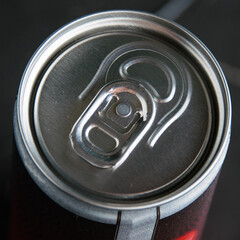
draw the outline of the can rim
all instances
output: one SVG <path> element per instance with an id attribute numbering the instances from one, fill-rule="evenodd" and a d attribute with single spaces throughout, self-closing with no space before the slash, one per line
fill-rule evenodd
<path id="1" fill-rule="evenodd" d="M 99 207 L 116 210 L 117 209 L 128 210 L 143 209 L 166 204 L 180 198 L 190 192 L 203 182 L 211 173 L 221 159 L 223 160 L 229 143 L 232 111 L 230 95 L 226 79 L 220 66 L 214 56 L 200 40 L 187 30 L 178 24 L 147 13 L 132 11 L 109 11 L 91 15 L 75 21 L 67 25 L 53 34 L 52 36 L 45 41 L 35 53 L 29 62 L 25 70 L 20 84 L 17 102 L 17 115 L 19 127 L 23 142 L 27 151 L 35 165 L 44 175 L 44 176 L 60 189 L 65 192 L 75 197 L 80 200 Z M 98 19 L 107 19 L 112 16 L 116 19 L 116 15 L 123 17 L 135 17 L 135 20 L 144 21 L 149 20 L 154 21 L 159 21 L 163 23 L 167 26 L 171 26 L 171 31 L 175 30 L 176 37 L 183 38 L 178 35 L 180 33 L 185 35 L 188 39 L 188 43 L 197 45 L 201 47 L 201 51 L 204 51 L 206 57 L 210 60 L 214 67 L 222 82 L 222 89 L 225 99 L 223 99 L 225 106 L 222 106 L 225 112 L 222 135 L 211 161 L 204 164 L 204 173 L 200 172 L 180 188 L 168 195 L 162 198 L 139 203 L 113 204 L 92 201 L 69 190 L 64 182 L 60 181 L 52 172 L 47 170 L 48 168 L 41 162 L 37 161 L 41 156 L 35 143 L 30 122 L 31 115 L 30 117 L 31 102 L 26 101 L 26 95 L 31 97 L 33 89 L 33 80 L 36 79 L 42 69 L 43 68 L 38 66 L 45 66 L 47 61 L 55 55 L 59 50 L 58 45 L 62 46 L 66 46 L 66 43 L 72 42 L 72 38 L 70 33 L 77 34 L 74 31 L 75 27 L 81 28 L 83 32 L 88 27 L 93 25 L 93 21 L 101 21 Z M 25 84 L 30 81 L 32 81 L 31 88 Z M 206 184 L 205 189 L 209 186 Z M 52 47 L 54 42 L 54 47 Z"/>

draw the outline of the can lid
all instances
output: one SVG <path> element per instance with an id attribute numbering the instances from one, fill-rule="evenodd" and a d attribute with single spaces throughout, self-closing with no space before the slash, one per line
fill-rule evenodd
<path id="1" fill-rule="evenodd" d="M 229 98 L 224 77 L 214 58 L 197 38 L 176 24 L 144 13 L 128 12 L 107 12 L 88 17 L 66 26 L 50 38 L 38 51 L 30 63 L 24 75 L 19 94 L 19 121 L 25 143 L 34 161 L 45 175 L 63 190 L 80 199 L 98 205 L 114 208 L 125 207 L 136 203 L 147 206 L 149 202 L 165 196 L 201 171 L 213 161 L 229 124 L 227 119 Z"/>

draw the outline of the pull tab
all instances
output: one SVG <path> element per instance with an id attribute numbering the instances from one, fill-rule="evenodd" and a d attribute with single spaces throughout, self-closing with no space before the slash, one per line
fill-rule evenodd
<path id="1" fill-rule="evenodd" d="M 75 123 L 70 134 L 70 138 L 71 144 L 76 153 L 94 166 L 105 168 L 116 167 L 123 163 L 129 155 L 146 134 L 146 138 L 143 141 L 140 146 L 147 146 L 146 150 L 150 152 L 167 128 L 177 120 L 184 112 L 188 106 L 192 93 L 192 81 L 188 73 L 181 65 L 177 65 L 175 57 L 169 52 L 165 53 L 157 43 L 145 42 L 134 42 L 123 45 L 109 53 L 103 61 L 92 80 L 85 89 L 79 96 L 80 101 L 84 101 L 89 92 L 95 92 L 99 86 L 104 86 L 96 95 L 95 99 L 89 105 L 86 110 Z M 122 79 L 118 81 L 113 81 L 113 79 Z"/>
<path id="2" fill-rule="evenodd" d="M 70 136 L 71 145 L 77 154 L 93 165 L 98 167 L 105 168 L 117 166 L 123 162 L 142 138 L 149 128 L 154 118 L 154 105 L 152 97 L 142 85 L 133 81 L 129 82 L 125 81 L 116 81 L 104 86 L 97 95 L 93 101 L 75 123 L 71 131 Z"/>

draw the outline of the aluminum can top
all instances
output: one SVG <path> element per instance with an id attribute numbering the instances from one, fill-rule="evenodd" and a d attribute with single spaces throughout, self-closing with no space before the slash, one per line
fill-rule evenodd
<path id="1" fill-rule="evenodd" d="M 125 209 L 144 208 L 160 204 L 190 188 L 216 163 L 219 156 L 228 143 L 230 131 L 231 113 L 230 96 L 225 78 L 216 60 L 207 48 L 195 36 L 179 25 L 146 13 L 126 11 L 118 11 L 95 14 L 76 21 L 62 28 L 53 35 L 40 47 L 31 60 L 24 73 L 19 91 L 17 107 L 19 126 L 24 143 L 32 160 L 45 177 L 63 191 L 81 201 L 105 208 L 116 209 Z"/>

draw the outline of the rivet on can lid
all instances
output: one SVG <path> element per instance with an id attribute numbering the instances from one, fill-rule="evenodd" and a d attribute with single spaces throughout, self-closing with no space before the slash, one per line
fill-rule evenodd
<path id="1" fill-rule="evenodd" d="M 119 116 L 123 117 L 127 117 L 131 112 L 132 110 L 130 105 L 126 103 L 119 103 L 116 108 L 116 112 Z"/>

